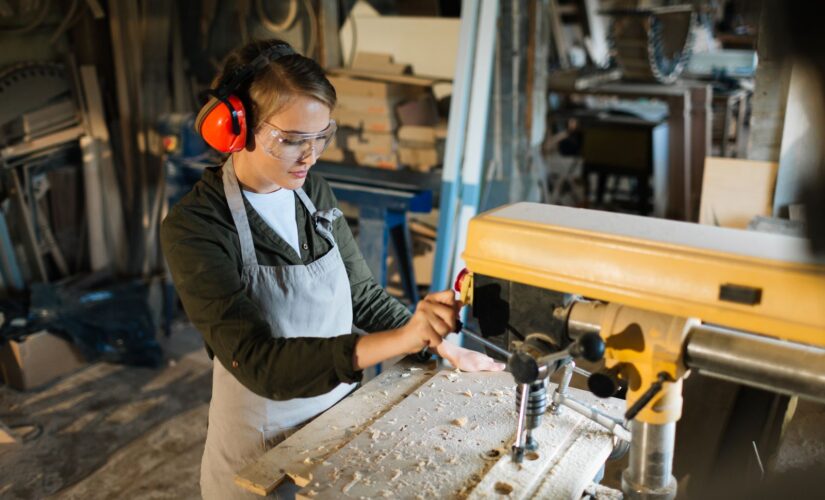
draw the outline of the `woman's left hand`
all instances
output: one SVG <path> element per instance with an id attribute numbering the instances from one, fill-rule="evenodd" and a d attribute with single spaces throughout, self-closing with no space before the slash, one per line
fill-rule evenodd
<path id="1" fill-rule="evenodd" d="M 450 362 L 455 367 L 465 372 L 494 371 L 504 371 L 505 365 L 482 353 L 464 348 L 446 340 L 437 346 L 436 353 Z"/>

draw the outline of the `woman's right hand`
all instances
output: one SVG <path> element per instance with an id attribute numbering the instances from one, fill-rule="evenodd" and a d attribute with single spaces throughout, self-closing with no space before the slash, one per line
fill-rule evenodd
<path id="1" fill-rule="evenodd" d="M 455 331 L 457 324 L 457 314 L 462 305 L 460 301 L 456 300 L 455 293 L 451 290 L 445 290 L 440 292 L 431 293 L 418 302 L 415 312 L 409 322 L 398 330 L 400 339 L 403 343 L 405 352 L 410 354 L 417 353 L 426 348 L 435 348 L 441 343 L 444 336 Z"/>

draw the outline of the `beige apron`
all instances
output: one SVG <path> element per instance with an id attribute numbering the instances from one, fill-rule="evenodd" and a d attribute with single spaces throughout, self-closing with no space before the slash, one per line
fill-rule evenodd
<path id="1" fill-rule="evenodd" d="M 295 191 L 315 222 L 315 230 L 332 244 L 332 248 L 326 255 L 308 265 L 258 266 L 246 211 L 231 159 L 223 167 L 224 190 L 239 237 L 243 261 L 242 281 L 251 300 L 257 304 L 271 326 L 273 337 L 332 337 L 352 332 L 352 307 L 349 280 L 331 231 L 332 221 L 341 216 L 341 211 L 336 208 L 319 212 L 301 188 Z M 326 410 L 349 393 L 356 384 L 341 384 L 328 393 L 315 397 L 276 401 L 258 396 L 246 388 L 219 362 L 213 362 L 213 385 L 206 442 L 201 469 L 201 491 L 204 499 L 222 499 L 261 498 L 245 491 L 233 483 L 234 475 L 248 463 L 256 459 L 291 433 L 293 429 Z"/>

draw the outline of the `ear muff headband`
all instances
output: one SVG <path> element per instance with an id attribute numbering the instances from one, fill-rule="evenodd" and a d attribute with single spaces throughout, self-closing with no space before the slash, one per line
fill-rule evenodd
<path id="1" fill-rule="evenodd" d="M 276 45 L 265 50 L 249 63 L 238 68 L 223 82 L 215 89 L 208 92 L 212 97 L 201 109 L 195 121 L 196 130 L 210 146 L 222 153 L 228 153 L 240 151 L 246 145 L 247 131 L 247 116 L 241 99 L 232 94 L 239 86 L 265 68 L 272 62 L 282 57 L 296 54 L 288 45 Z"/>

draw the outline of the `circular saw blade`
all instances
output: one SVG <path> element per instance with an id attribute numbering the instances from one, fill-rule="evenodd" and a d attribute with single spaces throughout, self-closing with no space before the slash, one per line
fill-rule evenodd
<path id="1" fill-rule="evenodd" d="M 0 110 L 0 126 L 4 125 L 25 113 L 36 110 L 57 97 L 70 93 L 70 82 L 63 65 L 54 63 L 30 62 L 16 64 L 0 71 L 0 102 L 4 103 Z"/>

